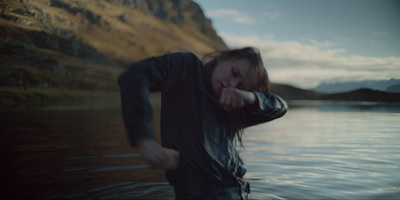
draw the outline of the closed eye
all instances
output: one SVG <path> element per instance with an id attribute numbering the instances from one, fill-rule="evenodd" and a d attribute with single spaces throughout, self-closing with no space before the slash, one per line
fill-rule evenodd
<path id="1" fill-rule="evenodd" d="M 241 77 L 241 73 L 240 72 L 236 67 L 232 67 L 232 75 L 235 77 Z"/>

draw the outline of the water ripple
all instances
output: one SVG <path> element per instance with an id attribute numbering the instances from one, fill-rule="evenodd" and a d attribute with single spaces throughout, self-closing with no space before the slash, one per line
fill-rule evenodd
<path id="1" fill-rule="evenodd" d="M 64 172 L 79 171 L 96 172 L 112 171 L 115 170 L 123 170 L 136 169 L 151 168 L 151 166 L 149 165 L 130 165 L 126 166 L 114 166 L 99 168 L 101 167 L 91 167 L 79 168 L 67 169 L 63 170 Z"/>

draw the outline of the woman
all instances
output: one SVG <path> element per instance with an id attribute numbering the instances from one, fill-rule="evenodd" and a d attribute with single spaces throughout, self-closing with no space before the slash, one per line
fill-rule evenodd
<path id="1" fill-rule="evenodd" d="M 165 169 L 168 181 L 174 186 L 176 199 L 246 199 L 249 192 L 249 184 L 244 181 L 243 177 L 246 171 L 236 149 L 237 140 L 241 143 L 241 136 L 245 127 L 277 119 L 285 114 L 287 106 L 284 100 L 269 92 L 269 79 L 258 50 L 250 47 L 241 49 L 211 53 L 205 56 L 204 63 L 191 53 L 174 53 L 159 57 L 154 57 L 134 64 L 121 74 L 119 78 L 123 115 L 131 143 L 139 149 L 143 158 L 151 165 Z M 152 110 L 147 96 L 153 91 L 162 91 L 161 116 L 161 146 L 154 140 L 152 126 Z"/>

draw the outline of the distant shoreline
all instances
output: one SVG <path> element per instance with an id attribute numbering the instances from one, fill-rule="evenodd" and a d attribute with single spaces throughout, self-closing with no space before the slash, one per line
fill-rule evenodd
<path id="1" fill-rule="evenodd" d="M 88 102 L 96 100 L 102 100 L 119 101 L 119 92 L 113 91 L 94 91 L 78 89 L 69 89 L 47 88 L 34 88 L 12 87 L 0 87 L 0 105 L 3 106 L 28 105 L 32 106 L 37 105 L 60 104 L 74 102 Z"/>
<path id="2" fill-rule="evenodd" d="M 0 87 L 0 107 L 29 107 L 42 106 L 65 105 L 80 105 L 113 104 L 120 104 L 120 95 L 119 91 L 96 91 L 77 89 L 70 89 L 66 90 L 57 88 L 31 88 L 25 89 L 22 87 Z M 161 109 L 161 93 L 150 93 L 150 102 L 153 106 L 154 112 L 159 112 Z"/>
<path id="3" fill-rule="evenodd" d="M 120 103 L 120 96 L 119 91 L 115 91 L 72 89 L 48 88 L 34 88 L 12 87 L 0 87 L 0 106 L 36 106 L 76 104 L 89 104 L 101 102 L 113 102 Z M 350 92 L 333 94 L 324 94 L 312 95 L 294 91 L 281 93 L 278 91 L 272 91 L 276 94 L 280 96 L 289 102 L 300 101 L 321 101 L 344 102 L 396 103 L 400 103 L 400 93 L 390 93 L 366 89 L 361 89 Z M 159 110 L 161 105 L 160 93 L 152 93 L 150 96 L 150 100 L 153 105 L 155 110 Z"/>

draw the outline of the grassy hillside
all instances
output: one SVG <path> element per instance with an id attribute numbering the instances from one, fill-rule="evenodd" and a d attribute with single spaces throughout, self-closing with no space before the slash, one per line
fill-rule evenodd
<path id="1" fill-rule="evenodd" d="M 44 94 L 44 89 L 48 88 L 51 91 L 59 90 L 57 97 L 65 92 L 79 91 L 88 91 L 87 94 L 97 92 L 108 97 L 108 93 L 117 93 L 118 87 L 116 80 L 119 73 L 131 63 L 152 56 L 162 55 L 169 52 L 184 51 L 193 52 L 201 57 L 205 53 L 219 49 L 227 49 L 226 45 L 216 42 L 199 30 L 191 23 L 185 23 L 177 24 L 170 21 L 143 14 L 140 10 L 112 4 L 105 0 L 81 0 L 77 1 L 49 0 L 25 0 L 21 1 L 9 0 L 5 0 L 0 3 L 0 98 L 12 100 L 24 96 L 19 101 L 28 100 L 33 97 L 30 90 L 35 89 L 38 96 L 51 96 L 52 92 Z M 93 97 L 81 92 L 76 92 L 80 99 L 86 96 Z M 67 99 L 72 96 L 64 94 Z M 187 17 L 190 17 L 190 13 L 186 13 Z"/>

